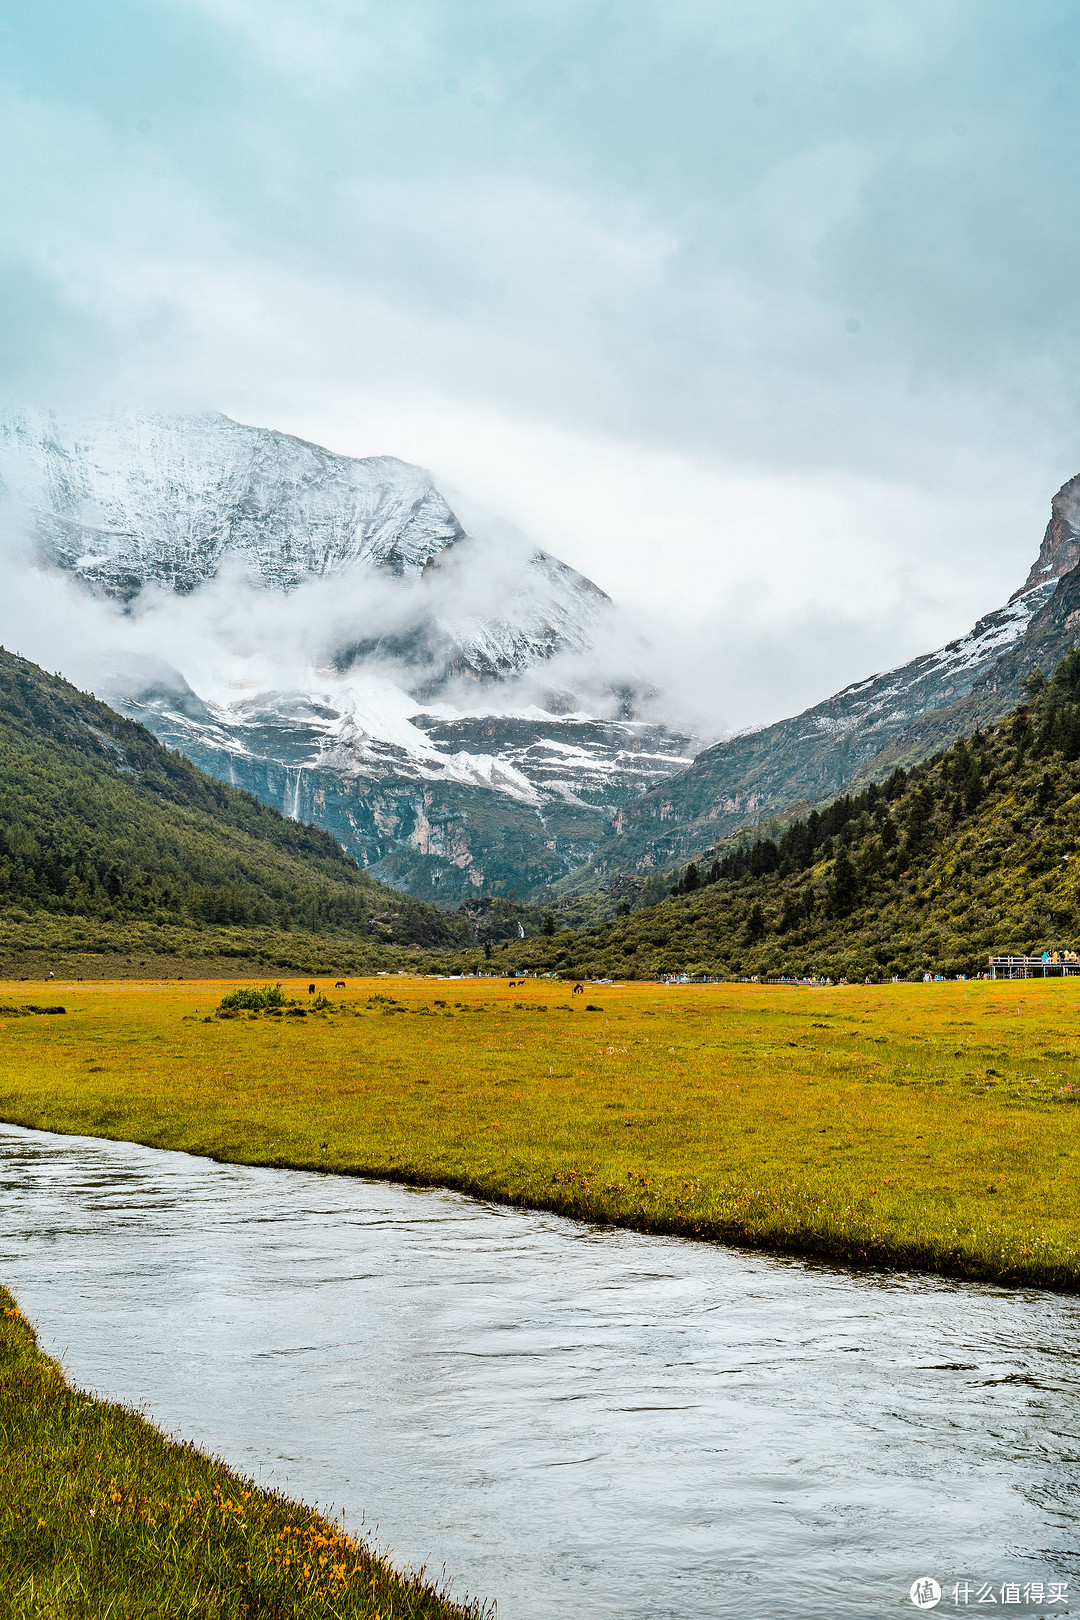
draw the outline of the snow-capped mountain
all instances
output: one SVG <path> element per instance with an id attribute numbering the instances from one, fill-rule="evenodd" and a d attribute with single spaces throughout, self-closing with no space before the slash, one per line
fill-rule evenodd
<path id="1" fill-rule="evenodd" d="M 62 422 L 49 412 L 22 410 L 0 417 L 0 463 L 6 491 L 31 509 L 43 551 L 54 562 L 113 595 L 129 600 L 151 581 L 188 593 L 215 575 L 227 561 L 239 562 L 267 585 L 284 590 L 313 575 L 329 575 L 354 565 L 387 567 L 400 574 L 417 573 L 464 536 L 462 527 L 425 472 L 388 456 L 355 461 L 283 434 L 247 427 L 215 414 L 186 417 L 125 413 L 83 422 Z"/>
<path id="2" fill-rule="evenodd" d="M 390 457 L 356 459 L 217 415 L 175 416 L 130 413 L 75 423 L 35 410 L 0 416 L 0 492 L 30 538 L 41 579 L 68 584 L 68 618 L 104 657 L 86 683 L 210 772 L 329 830 L 378 878 L 451 906 L 467 895 L 595 887 L 613 873 L 662 871 L 734 830 L 922 756 L 1011 707 L 1033 663 L 1052 664 L 1080 633 L 1080 477 L 1059 490 L 1037 562 L 1024 588 L 966 635 L 897 669 L 856 683 L 803 713 L 699 751 L 693 739 L 634 718 L 630 677 L 610 633 L 617 611 L 602 590 L 553 556 L 502 530 L 467 530 L 426 472 Z"/>
<path id="3" fill-rule="evenodd" d="M 90 589 L 128 603 L 151 585 L 187 595 L 225 573 L 284 593 L 315 580 L 393 578 L 412 587 L 434 579 L 443 587 L 404 593 L 391 623 L 378 621 L 334 653 L 355 658 L 383 648 L 434 665 L 436 674 L 465 673 L 478 678 L 520 671 L 559 652 L 588 650 L 595 619 L 611 602 L 593 583 L 540 549 L 479 544 L 467 534 L 427 472 L 391 457 L 349 458 L 278 432 L 244 426 L 212 412 L 191 417 L 122 413 L 80 422 L 62 421 L 50 412 L 21 410 L 0 417 L 0 491 L 27 513 L 41 561 L 70 572 Z"/>
<path id="4" fill-rule="evenodd" d="M 349 458 L 291 437 L 208 414 L 189 417 L 126 413 L 80 422 L 22 409 L 0 417 L 0 491 L 24 520 L 41 568 L 65 574 L 95 606 L 115 647 L 92 677 L 94 689 L 204 768 L 330 830 L 363 865 L 409 891 L 451 903 L 464 894 L 528 889 L 561 877 L 592 855 L 616 807 L 690 761 L 691 739 L 619 715 L 623 670 L 604 671 L 593 649 L 614 608 L 603 590 L 556 558 L 505 533 L 469 534 L 426 472 L 391 457 Z M 569 683 L 587 665 L 595 699 L 589 704 Z"/>

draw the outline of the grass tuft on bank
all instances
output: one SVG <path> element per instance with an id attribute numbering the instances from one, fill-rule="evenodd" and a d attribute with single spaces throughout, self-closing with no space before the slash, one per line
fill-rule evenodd
<path id="1" fill-rule="evenodd" d="M 68 1385 L 57 1365 L 39 1351 L 33 1331 L 10 1294 L 0 1288 L 0 1615 L 25 1620 L 280 1620 L 377 1620 L 482 1620 L 479 1606 L 453 1604 L 419 1574 L 398 1574 L 369 1548 L 308 1508 L 252 1484 L 191 1446 L 171 1441 L 130 1410 L 88 1397 Z"/>

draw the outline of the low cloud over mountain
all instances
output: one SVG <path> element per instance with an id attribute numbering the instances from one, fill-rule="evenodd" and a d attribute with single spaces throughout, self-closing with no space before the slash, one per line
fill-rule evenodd
<path id="1" fill-rule="evenodd" d="M 362 863 L 419 892 L 444 896 L 553 881 L 589 857 L 616 806 L 689 761 L 689 739 L 637 714 L 643 702 L 655 702 L 631 633 L 607 595 L 589 580 L 503 525 L 470 534 L 425 472 L 388 456 L 358 460 L 219 416 L 114 415 L 91 421 L 61 421 L 48 412 L 17 411 L 0 420 L 0 472 L 6 497 L 10 591 L 4 635 L 17 649 L 54 665 L 125 708 L 208 769 L 332 830 Z"/>

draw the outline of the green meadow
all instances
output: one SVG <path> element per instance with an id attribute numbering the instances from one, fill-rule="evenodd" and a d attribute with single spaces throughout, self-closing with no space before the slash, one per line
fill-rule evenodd
<path id="1" fill-rule="evenodd" d="M 121 1139 L 237 1162 L 396 1178 L 638 1229 L 956 1276 L 1073 1289 L 1080 1283 L 1078 1141 L 1080 985 L 1067 980 L 1017 984 L 981 982 L 832 987 L 593 985 L 578 997 L 567 982 L 389 978 L 331 984 L 284 983 L 284 1006 L 222 1008 L 222 982 L 50 985 L 48 998 L 68 1008 L 63 1016 L 16 1015 L 43 992 L 19 983 L 0 987 L 0 1118 L 28 1126 Z"/>

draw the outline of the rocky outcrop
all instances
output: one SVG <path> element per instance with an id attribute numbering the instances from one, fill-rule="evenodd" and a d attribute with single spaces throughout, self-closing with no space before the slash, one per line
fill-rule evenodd
<path id="1" fill-rule="evenodd" d="M 1053 498 L 1051 504 L 1051 517 L 1044 535 L 1038 556 L 1025 583 L 1010 600 L 1014 601 L 1038 585 L 1063 577 L 1080 563 L 1080 474 L 1065 483 Z"/>
<path id="2" fill-rule="evenodd" d="M 169 745 L 211 773 L 298 818 L 327 828 L 372 876 L 410 893 L 449 906 L 480 892 L 524 895 L 554 883 L 595 855 L 616 809 L 689 761 L 690 740 L 645 723 L 534 715 L 414 714 L 389 742 L 364 731 L 362 716 L 335 708 L 343 693 L 270 695 L 221 712 L 160 673 L 123 706 Z"/>

